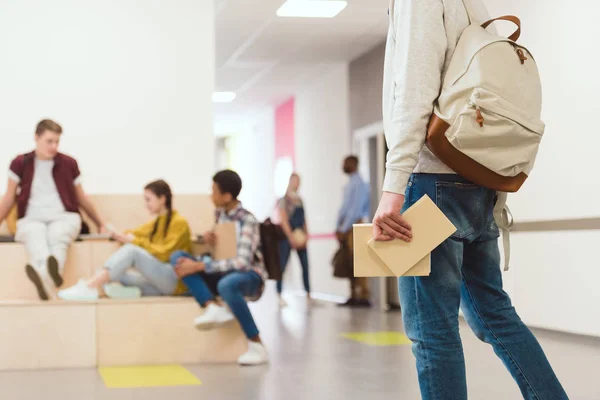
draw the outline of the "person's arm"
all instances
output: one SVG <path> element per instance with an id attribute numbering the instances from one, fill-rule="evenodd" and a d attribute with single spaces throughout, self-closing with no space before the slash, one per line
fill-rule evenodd
<path id="1" fill-rule="evenodd" d="M 135 237 L 149 237 L 153 229 L 156 222 L 156 220 L 152 220 L 134 229 L 130 229 L 125 231 L 126 234 L 130 234 L 134 236 Z"/>
<path id="2" fill-rule="evenodd" d="M 447 47 L 447 39 L 444 25 L 443 4 L 442 0 L 395 0 L 393 23 L 388 40 L 394 40 L 394 59 L 385 61 L 393 64 L 393 105 L 385 136 L 389 150 L 387 157 L 386 170 L 383 191 L 403 195 L 406 189 L 409 178 L 417 165 L 419 154 L 425 142 L 428 124 L 433 111 L 434 103 L 440 93 L 443 69 Z"/>
<path id="3" fill-rule="evenodd" d="M 344 189 L 343 192 L 343 200 L 342 205 L 339 211 L 336 226 L 336 232 L 341 233 L 341 227 L 346 217 L 348 212 L 349 200 L 350 196 L 349 193 L 350 187 L 350 183 L 348 183 Z"/>
<path id="4" fill-rule="evenodd" d="M 183 240 L 185 236 L 191 238 L 190 228 L 185 220 L 172 220 L 168 230 L 167 235 L 162 243 L 151 242 L 149 236 L 135 236 L 131 241 L 131 243 L 140 247 L 146 250 L 155 257 L 159 259 L 168 259 L 174 251 L 178 250 L 178 246 Z"/>
<path id="5" fill-rule="evenodd" d="M 7 187 L 6 191 L 0 202 L 0 224 L 7 217 L 15 202 L 18 183 L 14 180 L 10 178 L 8 180 Z"/>
<path id="6" fill-rule="evenodd" d="M 373 222 L 373 235 L 376 240 L 391 240 L 395 238 L 407 241 L 411 239 L 410 225 L 402 218 L 401 211 L 404 204 L 404 196 L 409 178 L 417 165 L 419 154 L 425 144 L 427 128 L 435 102 L 440 93 L 443 69 L 447 47 L 447 38 L 445 32 L 442 0 L 395 0 L 391 24 L 388 36 L 388 46 L 393 46 L 393 60 L 386 60 L 387 68 L 391 68 L 392 81 L 386 84 L 391 85 L 389 97 L 394 98 L 391 112 L 384 110 L 386 130 L 385 136 L 389 151 L 387 156 L 386 171 L 383 187 L 383 194 Z"/>
<path id="7" fill-rule="evenodd" d="M 227 272 L 232 270 L 247 271 L 251 269 L 260 241 L 259 222 L 252 218 L 242 223 L 241 230 L 237 245 L 237 254 L 235 258 L 224 260 L 215 260 L 204 265 L 205 271 L 209 273 L 220 272 Z"/>
<path id="8" fill-rule="evenodd" d="M 83 189 L 81 184 L 75 184 L 75 190 L 76 196 L 79 203 L 80 208 L 84 211 L 95 224 L 100 232 L 104 229 L 105 224 L 103 220 L 88 197 L 85 193 Z"/>
<path id="9" fill-rule="evenodd" d="M 342 233 L 348 233 L 352 228 L 353 224 L 357 222 L 360 217 L 361 212 L 362 208 L 362 204 L 363 198 L 360 189 L 360 181 L 356 180 L 351 180 L 349 189 L 347 195 L 347 209 L 343 219 L 339 227 L 338 231 Z"/>

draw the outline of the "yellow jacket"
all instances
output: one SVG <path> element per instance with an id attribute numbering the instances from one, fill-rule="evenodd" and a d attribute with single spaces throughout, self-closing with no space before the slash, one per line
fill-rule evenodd
<path id="1" fill-rule="evenodd" d="M 155 257 L 163 262 L 169 262 L 171 254 L 179 250 L 190 252 L 192 247 L 191 236 L 191 232 L 187 222 L 177 211 L 173 211 L 171 220 L 165 236 L 164 232 L 166 221 L 166 215 L 162 215 L 155 220 L 149 222 L 133 230 L 129 231 L 135 237 L 132 243 L 146 250 Z M 158 219 L 158 227 L 151 241 L 150 236 L 153 230 Z"/>
<path id="2" fill-rule="evenodd" d="M 179 250 L 191 252 L 192 248 L 191 232 L 187 221 L 177 211 L 173 211 L 171 221 L 165 236 L 164 231 L 166 220 L 166 215 L 158 216 L 158 227 L 151 242 L 150 237 L 156 223 L 156 219 L 128 232 L 134 235 L 134 239 L 131 243 L 146 250 L 160 261 L 168 263 L 172 254 Z M 188 289 L 180 279 L 174 295 L 180 295 L 186 293 Z"/>

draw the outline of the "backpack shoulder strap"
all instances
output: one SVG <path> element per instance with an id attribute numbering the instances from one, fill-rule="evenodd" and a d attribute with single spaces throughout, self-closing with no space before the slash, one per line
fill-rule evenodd
<path id="1" fill-rule="evenodd" d="M 465 8 L 469 21 L 470 24 L 473 24 L 475 20 L 474 21 L 473 15 L 469 6 L 469 0 L 462 0 L 462 2 Z"/>

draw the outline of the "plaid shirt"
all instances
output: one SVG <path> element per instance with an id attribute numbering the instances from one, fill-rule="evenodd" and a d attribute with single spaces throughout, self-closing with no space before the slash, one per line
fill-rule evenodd
<path id="1" fill-rule="evenodd" d="M 261 248 L 260 233 L 260 224 L 253 214 L 243 208 L 241 202 L 236 208 L 228 212 L 224 210 L 217 210 L 216 215 L 216 219 L 217 223 L 232 222 L 236 222 L 237 232 L 237 257 L 226 260 L 213 261 L 207 266 L 206 273 L 222 273 L 229 272 L 233 270 L 244 271 L 255 271 L 266 283 L 268 276 L 264 264 Z"/>

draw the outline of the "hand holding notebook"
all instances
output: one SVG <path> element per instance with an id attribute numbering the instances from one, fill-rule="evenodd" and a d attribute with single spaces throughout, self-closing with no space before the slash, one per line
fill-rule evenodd
<path id="1" fill-rule="evenodd" d="M 397 239 L 389 242 L 376 241 L 372 239 L 372 224 L 360 224 L 354 225 L 354 273 L 355 277 L 400 276 L 425 276 L 430 274 L 430 253 L 457 230 L 454 226 L 428 196 L 424 196 L 403 214 L 404 219 L 411 225 L 413 236 L 411 242 L 405 242 Z"/>

